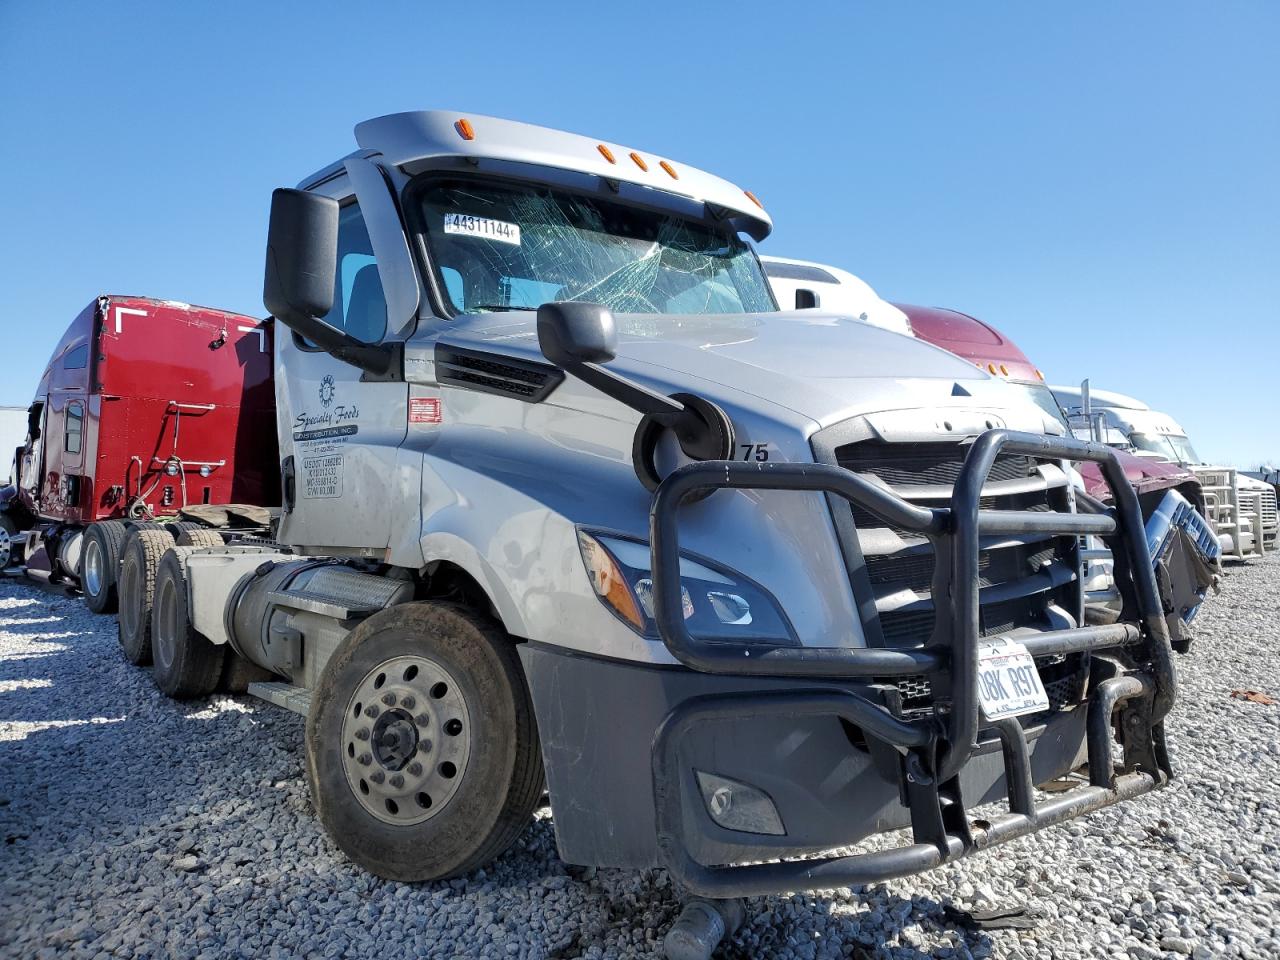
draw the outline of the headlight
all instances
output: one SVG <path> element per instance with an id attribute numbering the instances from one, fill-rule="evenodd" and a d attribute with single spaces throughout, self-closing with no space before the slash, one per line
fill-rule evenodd
<path id="1" fill-rule="evenodd" d="M 689 631 L 696 638 L 718 640 L 749 640 L 792 645 L 800 645 L 775 599 L 757 585 L 741 576 L 682 554 L 680 561 L 682 609 Z M 638 632 L 650 638 L 659 637 L 654 615 L 654 587 L 650 570 L 650 552 L 648 543 L 579 531 L 579 546 L 590 581 L 601 601 Z"/>

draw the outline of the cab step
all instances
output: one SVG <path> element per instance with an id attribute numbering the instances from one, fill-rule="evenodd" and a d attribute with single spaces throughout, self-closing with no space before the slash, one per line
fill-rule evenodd
<path id="1" fill-rule="evenodd" d="M 303 687 L 295 686 L 283 681 L 265 681 L 261 682 L 252 682 L 248 685 L 247 692 L 266 701 L 304 716 L 308 715 L 312 696 L 311 691 Z"/>

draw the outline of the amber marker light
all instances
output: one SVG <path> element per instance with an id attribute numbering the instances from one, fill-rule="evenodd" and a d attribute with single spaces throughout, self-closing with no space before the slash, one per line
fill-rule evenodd
<path id="1" fill-rule="evenodd" d="M 461 118 L 455 122 L 455 128 L 462 139 L 469 141 L 474 140 L 475 135 L 474 130 L 470 122 L 466 118 Z"/>
<path id="2" fill-rule="evenodd" d="M 580 531 L 578 536 L 580 549 L 592 586 L 599 597 L 625 620 L 640 631 L 644 631 L 644 619 L 624 576 L 607 550 L 593 537 Z"/>
<path id="3" fill-rule="evenodd" d="M 638 153 L 633 151 L 629 155 L 633 161 L 642 171 L 647 172 L 648 168 L 647 164 L 643 158 Z"/>
<path id="4" fill-rule="evenodd" d="M 679 180 L 679 176 L 671 164 L 664 160 L 659 162 L 659 166 L 673 179 Z"/>
<path id="5" fill-rule="evenodd" d="M 613 154 L 607 146 L 603 144 L 598 144 L 597 147 L 599 153 L 611 164 L 616 164 L 616 160 Z"/>
<path id="6" fill-rule="evenodd" d="M 1008 370 L 1005 364 L 1001 364 L 999 368 L 1001 373 L 1006 376 L 1008 375 Z"/>
<path id="7" fill-rule="evenodd" d="M 747 189 L 744 193 L 757 207 L 763 209 L 763 205 L 756 195 Z"/>

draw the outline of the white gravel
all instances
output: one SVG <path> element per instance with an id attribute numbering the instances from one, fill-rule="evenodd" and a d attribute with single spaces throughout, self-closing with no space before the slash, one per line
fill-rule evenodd
<path id="1" fill-rule="evenodd" d="M 116 646 L 114 618 L 94 617 L 79 602 L 6 580 L 0 587 L 0 954 L 6 957 L 658 957 L 661 937 L 680 905 L 664 872 L 601 871 L 588 879 L 573 878 L 556 856 L 550 820 L 543 810 L 515 849 L 487 870 L 451 883 L 412 886 L 377 880 L 346 863 L 312 818 L 302 770 L 302 719 L 251 699 L 221 697 L 193 705 L 172 704 L 155 691 L 146 671 L 126 666 Z M 1192 657 L 1182 659 L 1182 697 L 1169 726 L 1180 778 L 1165 791 L 917 878 L 867 888 L 751 901 L 749 921 L 719 957 L 962 957 L 1033 958 L 1278 957 L 1280 944 L 1280 707 L 1232 699 L 1234 689 L 1259 690 L 1280 699 L 1280 557 L 1228 569 L 1225 592 L 1204 608 Z M 943 918 L 943 906 L 1023 905 L 1038 918 L 1032 930 L 962 931 Z"/>

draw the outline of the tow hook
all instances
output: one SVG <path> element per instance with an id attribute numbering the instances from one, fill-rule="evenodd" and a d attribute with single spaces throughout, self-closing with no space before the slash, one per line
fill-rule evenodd
<path id="1" fill-rule="evenodd" d="M 745 904 L 740 898 L 725 899 L 693 898 L 688 902 L 664 938 L 664 953 L 667 960 L 709 960 L 720 941 L 736 932 L 745 920 Z"/>

